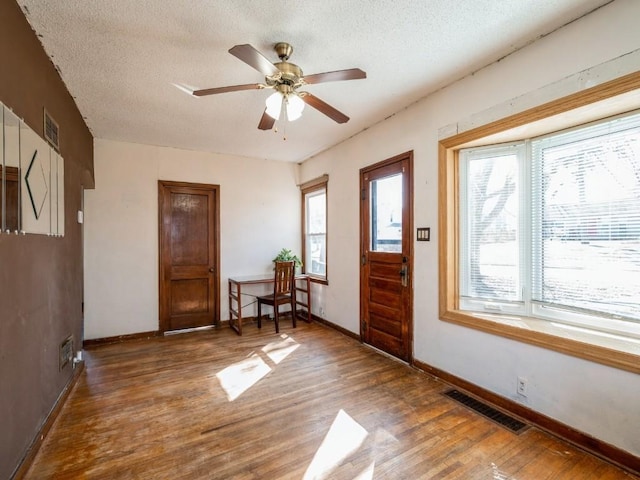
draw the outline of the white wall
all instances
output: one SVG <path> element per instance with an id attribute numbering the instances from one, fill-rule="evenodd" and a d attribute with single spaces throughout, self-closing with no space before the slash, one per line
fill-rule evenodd
<path id="1" fill-rule="evenodd" d="M 95 140 L 95 167 L 96 189 L 85 191 L 85 340 L 158 330 L 158 179 L 220 185 L 221 319 L 228 319 L 227 280 L 229 276 L 271 272 L 271 260 L 283 246 L 300 254 L 300 194 L 296 182 L 296 166 L 290 163 L 259 160 L 104 140 Z"/>
<path id="2" fill-rule="evenodd" d="M 456 375 L 505 397 L 520 401 L 516 394 L 516 376 L 528 378 L 528 397 L 523 401 L 529 407 L 629 452 L 640 456 L 640 377 L 634 374 L 438 320 L 437 163 L 438 130 L 452 124 L 468 124 L 475 115 L 497 106 L 506 115 L 513 99 L 524 96 L 543 103 L 562 90 L 580 90 L 604 79 L 573 74 L 611 61 L 607 76 L 628 73 L 617 69 L 640 70 L 638 58 L 640 2 L 633 0 L 618 0 L 592 14 L 557 31 L 522 50 L 444 89 L 351 139 L 303 163 L 299 174 L 302 182 L 324 173 L 329 173 L 329 232 L 328 253 L 329 283 L 319 297 L 327 319 L 353 332 L 359 332 L 359 219 L 358 176 L 360 168 L 409 150 L 414 150 L 414 215 L 416 227 L 431 227 L 431 243 L 415 243 L 414 300 L 414 355 L 416 359 Z"/>

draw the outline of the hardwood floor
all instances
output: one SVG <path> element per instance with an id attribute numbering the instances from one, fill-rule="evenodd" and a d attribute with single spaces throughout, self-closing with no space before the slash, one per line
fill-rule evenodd
<path id="1" fill-rule="evenodd" d="M 499 480 L 635 479 L 621 470 L 532 427 L 518 436 L 442 395 L 448 386 L 403 364 L 390 359 L 325 326 L 300 322 L 295 330 L 286 318 L 277 336 L 270 321 L 260 330 L 248 323 L 241 338 L 227 328 L 101 346 L 85 352 L 86 368 L 25 477 L 31 479 L 286 479 L 490 479 Z"/>

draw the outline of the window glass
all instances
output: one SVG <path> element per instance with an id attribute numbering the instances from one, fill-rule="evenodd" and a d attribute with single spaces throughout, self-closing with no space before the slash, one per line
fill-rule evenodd
<path id="1" fill-rule="evenodd" d="M 328 176 L 326 175 L 301 185 L 302 199 L 302 226 L 303 248 L 303 271 L 321 281 L 325 282 L 327 277 L 327 194 Z"/>
<path id="2" fill-rule="evenodd" d="M 533 197 L 537 219 L 534 237 L 540 262 L 533 278 L 533 300 L 556 306 L 561 306 L 640 320 L 640 115 L 626 117 L 534 141 L 532 147 L 535 178 Z"/>
<path id="3" fill-rule="evenodd" d="M 370 251 L 387 252 L 402 252 L 402 199 L 402 174 L 396 174 L 371 181 L 370 203 L 371 230 L 370 234 L 371 242 Z"/>
<path id="4" fill-rule="evenodd" d="M 463 295 L 470 297 L 508 301 L 522 301 L 521 288 L 520 253 L 519 242 L 520 238 L 519 185 L 519 165 L 523 149 L 510 146 L 498 149 L 484 149 L 468 152 L 464 166 L 465 191 L 463 213 L 464 217 L 462 242 L 464 253 L 462 267 L 464 272 Z"/>
<path id="5" fill-rule="evenodd" d="M 469 310 L 525 314 L 617 333 L 640 335 L 640 112 L 514 144 L 460 150 L 460 307 Z"/>
<path id="6" fill-rule="evenodd" d="M 306 224 L 305 253 L 306 273 L 326 277 L 326 191 L 324 188 L 314 192 L 306 194 Z"/>

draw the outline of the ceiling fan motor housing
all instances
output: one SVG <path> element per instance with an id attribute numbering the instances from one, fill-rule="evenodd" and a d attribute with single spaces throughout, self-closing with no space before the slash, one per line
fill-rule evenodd
<path id="1" fill-rule="evenodd" d="M 276 53 L 281 61 L 273 64 L 280 71 L 277 76 L 279 78 L 272 78 L 274 86 L 280 90 L 281 86 L 285 85 L 291 89 L 295 89 L 300 83 L 300 79 L 304 76 L 301 68 L 294 64 L 287 61 L 293 52 L 293 47 L 289 44 L 285 42 L 278 42 L 274 46 Z M 269 84 L 269 78 L 267 78 L 267 83 Z"/>
<path id="2" fill-rule="evenodd" d="M 284 61 L 273 64 L 280 70 L 280 82 L 276 83 L 283 83 L 293 87 L 294 85 L 299 83 L 300 79 L 303 75 L 301 68 L 294 64 Z"/>

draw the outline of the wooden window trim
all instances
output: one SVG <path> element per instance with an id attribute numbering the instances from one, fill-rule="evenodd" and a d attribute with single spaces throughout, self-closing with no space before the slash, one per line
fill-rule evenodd
<path id="1" fill-rule="evenodd" d="M 306 207 L 305 196 L 309 193 L 319 190 L 324 189 L 326 197 L 326 205 L 325 210 L 326 214 L 325 245 L 326 252 L 325 253 L 327 258 L 325 276 L 322 277 L 311 274 L 308 275 L 313 283 L 328 285 L 328 274 L 329 270 L 328 253 L 328 242 L 329 236 L 328 231 L 329 227 L 328 220 L 328 182 L 329 178 L 326 174 L 306 182 L 300 185 L 301 193 L 301 221 L 302 243 L 303 272 L 306 272 Z"/>
<path id="2" fill-rule="evenodd" d="M 327 184 L 328 184 L 329 176 L 326 174 L 306 182 L 300 185 L 300 189 L 304 192 L 312 191 L 324 187 L 326 188 Z"/>
<path id="3" fill-rule="evenodd" d="M 528 127 L 538 124 L 537 135 L 560 129 L 555 122 L 552 129 L 544 132 L 544 123 L 553 117 L 558 118 L 566 117 L 564 128 L 584 123 L 584 118 L 568 115 L 572 111 L 612 100 L 619 96 L 640 91 L 640 75 L 639 71 L 544 104 L 441 140 L 438 146 L 439 214 L 439 316 L 441 320 L 571 355 L 577 357 L 640 374 L 640 355 L 635 348 L 620 350 L 594 340 L 579 341 L 540 329 L 520 327 L 498 319 L 489 319 L 476 313 L 460 310 L 458 301 L 460 280 L 458 271 L 459 249 L 458 227 L 459 223 L 459 167 L 458 157 L 460 148 L 490 143 L 489 137 L 495 137 L 515 128 Z M 636 108 L 627 106 L 621 113 Z"/>

